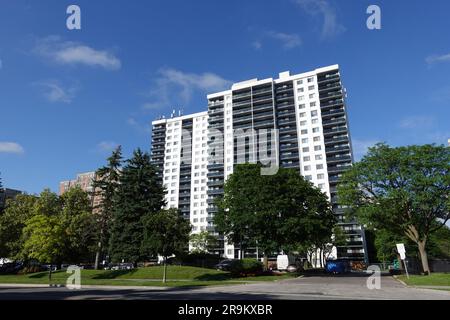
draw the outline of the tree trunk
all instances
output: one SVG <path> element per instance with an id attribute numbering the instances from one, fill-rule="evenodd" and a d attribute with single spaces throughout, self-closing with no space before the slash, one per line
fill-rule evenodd
<path id="1" fill-rule="evenodd" d="M 428 261 L 427 253 L 425 248 L 426 244 L 426 240 L 425 240 L 417 242 L 422 264 L 422 267 L 425 274 L 429 276 L 430 272 Z"/>
<path id="2" fill-rule="evenodd" d="M 267 254 L 264 253 L 263 259 L 263 263 L 264 271 L 267 271 L 268 269 L 268 258 Z"/>
<path id="3" fill-rule="evenodd" d="M 102 249 L 103 237 L 104 231 L 104 227 L 103 223 L 102 223 L 100 231 L 100 238 L 98 243 L 97 248 L 95 259 L 95 267 L 94 265 L 95 270 L 98 270 L 99 268 L 99 262 Z"/>
<path id="4" fill-rule="evenodd" d="M 166 283 L 166 276 L 167 268 L 166 257 L 164 257 L 163 266 L 163 283 Z"/>

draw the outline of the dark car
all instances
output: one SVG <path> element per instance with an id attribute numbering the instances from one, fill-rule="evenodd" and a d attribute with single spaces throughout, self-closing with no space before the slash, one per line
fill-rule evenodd
<path id="1" fill-rule="evenodd" d="M 328 260 L 325 268 L 327 273 L 336 274 L 343 274 L 347 273 L 351 271 L 351 267 L 349 262 L 345 260 Z"/>
<path id="2" fill-rule="evenodd" d="M 3 264 L 0 268 L 0 274 L 14 274 L 18 272 L 24 268 L 24 264 L 21 262 L 14 262 L 10 263 L 7 263 Z"/>
<path id="3" fill-rule="evenodd" d="M 230 271 L 233 260 L 224 260 L 219 263 L 220 264 L 215 265 L 215 269 L 217 270 L 226 271 Z"/>

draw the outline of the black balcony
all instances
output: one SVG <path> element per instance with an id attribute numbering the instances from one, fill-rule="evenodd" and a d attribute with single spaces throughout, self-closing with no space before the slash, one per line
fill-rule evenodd
<path id="1" fill-rule="evenodd" d="M 348 130 L 346 126 L 340 126 L 342 127 L 338 127 L 330 129 L 324 129 L 323 131 L 324 135 L 326 135 L 338 133 L 343 133 L 348 131 L 346 130 Z"/>
<path id="2" fill-rule="evenodd" d="M 219 177 L 219 178 L 224 176 L 224 173 L 220 171 L 215 171 L 217 172 L 208 172 L 207 177 L 210 178 L 214 178 Z"/>
<path id="3" fill-rule="evenodd" d="M 349 156 L 333 157 L 327 157 L 327 163 L 332 163 L 347 162 L 352 161 L 352 160 L 351 156 L 347 155 Z"/>
<path id="4" fill-rule="evenodd" d="M 209 189 L 207 192 L 208 195 L 222 195 L 224 193 L 223 189 Z"/>
<path id="5" fill-rule="evenodd" d="M 345 115 L 345 111 L 343 107 L 342 107 L 338 109 L 332 109 L 328 111 L 323 111 L 321 112 L 322 118 L 330 117 L 335 116 Z"/>
<path id="6" fill-rule="evenodd" d="M 341 117 L 336 119 L 324 120 L 322 121 L 322 125 L 325 127 L 327 127 L 335 125 L 346 124 L 346 119 L 345 117 Z"/>
<path id="7" fill-rule="evenodd" d="M 348 152 L 350 151 L 350 148 L 348 144 L 347 145 L 336 147 L 326 147 L 326 152 L 327 154 L 331 153 Z"/>
<path id="8" fill-rule="evenodd" d="M 224 182 L 224 180 L 222 179 L 217 179 L 213 180 L 209 180 L 207 183 L 207 186 L 210 187 L 219 187 L 223 186 Z"/>

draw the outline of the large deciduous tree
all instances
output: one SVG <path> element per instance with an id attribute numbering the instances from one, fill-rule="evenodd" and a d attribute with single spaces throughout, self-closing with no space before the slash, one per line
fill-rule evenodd
<path id="1" fill-rule="evenodd" d="M 167 265 L 166 261 L 168 257 L 174 254 L 178 254 L 186 251 L 189 241 L 189 235 L 191 228 L 189 221 L 182 217 L 180 213 L 177 209 L 170 209 L 168 210 L 162 210 L 156 213 L 146 215 L 143 220 L 144 224 L 144 238 L 142 244 L 142 251 L 152 254 L 157 254 L 163 257 L 164 265 L 163 282 L 166 282 L 166 277 Z"/>
<path id="2" fill-rule="evenodd" d="M 143 239 L 144 230 L 143 219 L 146 215 L 150 215 L 160 211 L 165 204 L 163 187 L 159 184 L 154 166 L 150 162 L 150 156 L 138 149 L 133 154 L 132 158 L 127 160 L 121 174 L 118 189 L 114 199 L 114 209 L 112 218 L 110 242 L 110 253 L 113 261 L 118 262 L 123 260 L 131 262 L 135 264 L 140 260 L 147 257 L 142 252 L 141 247 Z"/>
<path id="3" fill-rule="evenodd" d="M 27 220 L 35 214 L 34 207 L 37 197 L 35 196 L 23 194 L 19 194 L 13 199 L 8 200 L 8 204 L 4 212 L 0 216 L 0 257 L 6 257 L 15 260 L 19 259 L 23 244 L 22 230 L 25 226 Z"/>
<path id="4" fill-rule="evenodd" d="M 394 234 L 405 235 L 417 245 L 421 260 L 424 273 L 430 274 L 426 245 L 431 234 L 443 226 L 450 218 L 450 200 L 449 196 L 450 186 L 450 147 L 432 145 L 412 146 L 393 148 L 385 144 L 377 144 L 357 163 L 348 171 L 344 175 L 338 188 L 339 200 L 341 204 L 348 206 L 348 214 L 357 216 L 359 221 L 366 224 L 368 228 L 384 229 Z"/>
<path id="5" fill-rule="evenodd" d="M 320 236 L 330 238 L 335 221 L 327 196 L 300 175 L 297 170 L 282 168 L 274 175 L 261 175 L 261 165 L 245 164 L 236 166 L 234 173 L 229 177 L 224 187 L 224 197 L 217 202 L 219 210 L 214 220 L 219 232 L 223 233 L 230 242 L 240 245 L 242 251 L 250 245 L 257 246 L 264 254 L 265 265 L 267 268 L 267 256 L 271 253 L 281 250 L 289 250 L 301 244 L 309 243 Z"/>
<path id="6" fill-rule="evenodd" d="M 120 169 L 122 161 L 122 155 L 121 146 L 118 146 L 112 153 L 112 154 L 107 160 L 107 165 L 97 170 L 95 180 L 93 186 L 93 196 L 100 199 L 100 203 L 94 207 L 94 213 L 97 214 L 97 218 L 99 234 L 95 259 L 95 269 L 99 268 L 100 257 L 103 253 L 105 245 L 108 243 L 110 227 L 112 217 L 112 213 L 114 209 L 114 199 L 115 201 L 120 177 Z"/>

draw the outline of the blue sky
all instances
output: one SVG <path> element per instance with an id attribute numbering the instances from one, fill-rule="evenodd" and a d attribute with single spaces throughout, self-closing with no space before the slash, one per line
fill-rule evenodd
<path id="1" fill-rule="evenodd" d="M 150 150 L 150 122 L 161 114 L 169 115 L 172 109 L 182 108 L 187 113 L 206 110 L 205 94 L 226 88 L 231 82 L 255 78 L 275 77 L 282 71 L 301 72 L 331 64 L 341 64 L 344 83 L 348 91 L 350 127 L 357 158 L 362 155 L 366 147 L 380 141 L 395 145 L 434 143 L 444 144 L 450 136 L 450 2 L 443 0 L 420 1 L 310 0 L 145 1 L 23 0 L 10 1 L 0 0 L 0 170 L 4 185 L 34 193 L 48 187 L 56 192 L 59 181 L 73 178 L 76 173 L 94 170 L 102 165 L 114 146 L 121 143 L 126 157 L 137 147 Z M 71 3 L 81 6 L 82 30 L 69 31 L 66 27 L 66 9 Z M 366 26 L 366 9 L 371 4 L 378 4 L 382 11 L 382 30 L 368 30 Z"/>

